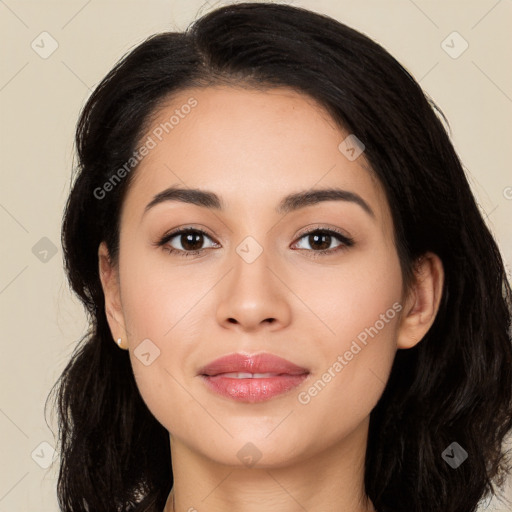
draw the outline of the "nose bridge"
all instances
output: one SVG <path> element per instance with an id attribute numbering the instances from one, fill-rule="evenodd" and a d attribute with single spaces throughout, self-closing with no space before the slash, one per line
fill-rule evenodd
<path id="1" fill-rule="evenodd" d="M 272 254 L 270 249 L 251 235 L 247 235 L 235 248 L 231 255 L 229 264 L 232 270 L 226 277 L 226 283 L 221 289 L 218 306 L 218 318 L 219 322 L 237 323 L 246 328 L 253 328 L 265 321 L 275 323 L 287 322 L 289 317 L 285 288 L 275 274 Z"/>
<path id="2" fill-rule="evenodd" d="M 246 301 L 252 296 L 256 299 L 258 295 L 269 293 L 274 284 L 270 282 L 272 273 L 270 269 L 271 263 L 270 250 L 267 243 L 263 241 L 260 243 L 253 235 L 248 235 L 235 247 L 231 260 L 234 267 L 230 285 L 235 293 L 244 294 L 239 297 Z"/>

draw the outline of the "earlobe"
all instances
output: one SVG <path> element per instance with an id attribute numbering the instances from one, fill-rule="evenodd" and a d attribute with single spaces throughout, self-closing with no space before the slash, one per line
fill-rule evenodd
<path id="1" fill-rule="evenodd" d="M 440 305 L 444 281 L 444 272 L 441 260 L 436 254 L 429 252 L 421 256 L 416 263 L 414 273 L 415 277 L 407 298 L 400 322 L 397 341 L 397 348 L 402 349 L 411 348 L 422 340 L 434 322 Z"/>
<path id="2" fill-rule="evenodd" d="M 122 339 L 126 338 L 126 332 L 124 326 L 121 303 L 117 269 L 112 264 L 107 246 L 105 242 L 101 242 L 98 251 L 98 257 L 99 275 L 105 299 L 105 311 L 112 336 L 114 340 Z"/>

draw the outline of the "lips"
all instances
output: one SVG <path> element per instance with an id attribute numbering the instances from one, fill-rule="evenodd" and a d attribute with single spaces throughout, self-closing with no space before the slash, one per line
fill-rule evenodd
<path id="1" fill-rule="evenodd" d="M 264 353 L 252 356 L 241 354 L 233 354 L 215 360 L 198 370 L 200 375 L 211 376 L 236 373 L 243 374 L 250 374 L 254 376 L 261 374 L 273 374 L 270 376 L 287 375 L 299 375 L 309 373 L 307 369 L 294 364 L 287 360 L 271 354 Z"/>
<path id="2" fill-rule="evenodd" d="M 308 370 L 279 357 L 269 354 L 259 354 L 255 356 L 249 356 L 241 354 L 233 354 L 216 360 L 200 369 L 199 375 L 210 391 L 222 396 L 236 401 L 252 403 L 265 401 L 289 391 L 303 383 L 309 375 Z"/>

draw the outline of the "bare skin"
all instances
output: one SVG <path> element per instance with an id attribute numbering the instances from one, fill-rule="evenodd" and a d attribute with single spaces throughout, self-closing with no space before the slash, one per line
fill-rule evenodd
<path id="1" fill-rule="evenodd" d="M 417 264 L 417 279 L 406 294 L 394 240 L 391 213 L 382 187 L 368 169 L 363 154 L 352 162 L 337 148 L 346 135 L 314 100 L 285 88 L 262 91 L 225 87 L 183 90 L 159 110 L 145 139 L 192 96 L 198 103 L 141 161 L 125 199 L 121 216 L 119 265 L 113 265 L 103 242 L 97 254 L 112 339 L 121 338 L 130 355 L 137 386 L 150 411 L 169 432 L 174 484 L 164 511 L 188 512 L 300 512 L 375 512 L 364 490 L 364 467 L 370 413 L 383 392 L 397 349 L 408 349 L 419 343 L 434 321 L 439 305 L 443 280 L 442 264 L 437 256 L 428 252 Z M 269 352 L 308 369 L 310 374 L 301 386 L 262 403 L 243 403 L 212 393 L 198 376 L 198 368 L 219 357 L 236 352 L 251 354 Z M 285 214 L 274 210 L 285 195 L 333 187 L 354 193 L 365 201 L 372 213 L 353 200 L 321 201 Z M 154 196 L 172 185 L 211 191 L 222 198 L 223 211 L 177 201 L 164 201 L 144 212 Z M 174 228 L 197 228 L 208 233 L 198 240 L 203 252 L 184 258 L 186 237 L 178 235 L 159 247 L 160 238 Z M 321 255 L 309 231 L 335 229 L 354 242 L 349 246 L 332 235 L 323 239 L 330 252 Z M 146 339 L 161 352 L 150 365 L 143 364 L 134 351 Z M 262 251 L 250 264 L 236 249 L 247 237 L 251 237 L 250 251 Z M 257 462 L 249 467 L 238 453 L 243 448 L 252 450 Z M 310 387 L 327 373 L 323 387 L 315 393 Z M 372 326 L 378 332 L 360 341 Z"/>

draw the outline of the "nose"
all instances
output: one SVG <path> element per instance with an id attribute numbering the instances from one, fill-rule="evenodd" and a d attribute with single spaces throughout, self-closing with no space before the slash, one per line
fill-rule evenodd
<path id="1" fill-rule="evenodd" d="M 275 330 L 285 327 L 289 324 L 291 317 L 291 312 L 289 300 L 292 293 L 286 285 L 286 278 L 270 260 L 265 249 L 254 261 L 245 259 L 235 252 L 231 260 L 232 268 L 218 286 L 217 309 L 217 320 L 222 327 L 232 328 L 236 325 L 238 329 L 248 332 L 264 328 L 269 325 Z"/>

